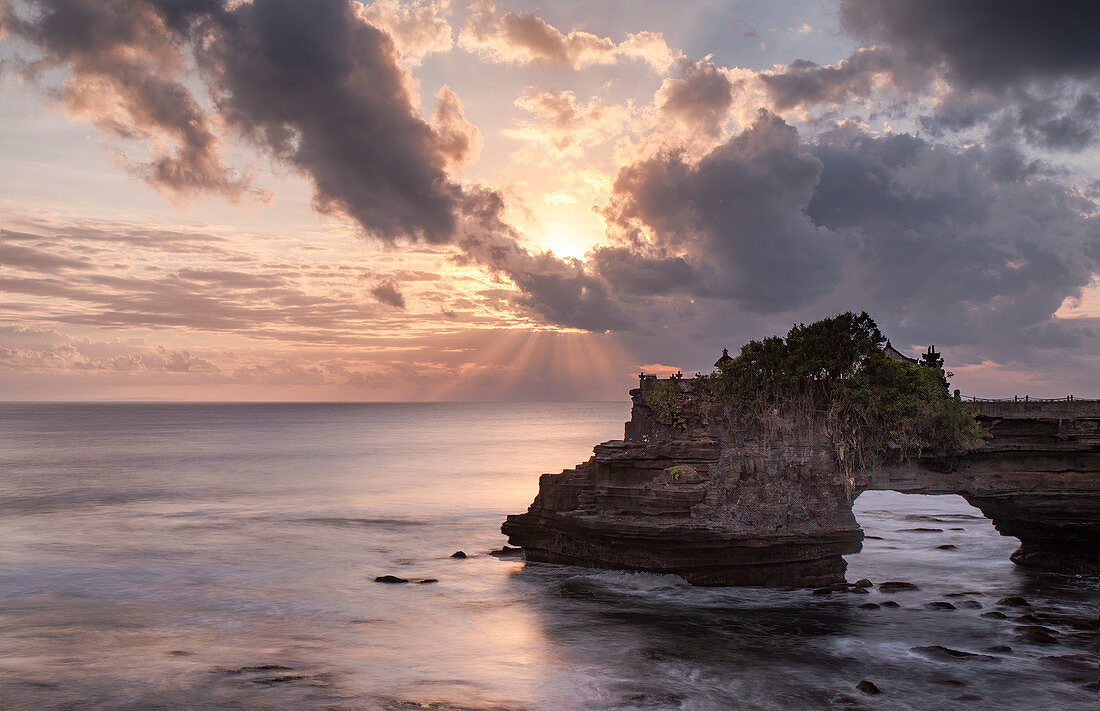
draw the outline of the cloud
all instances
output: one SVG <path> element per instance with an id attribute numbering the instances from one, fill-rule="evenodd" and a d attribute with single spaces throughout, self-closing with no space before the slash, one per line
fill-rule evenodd
<path id="1" fill-rule="evenodd" d="M 534 14 L 521 15 L 510 11 L 497 15 L 495 6 L 486 0 L 480 0 L 472 5 L 470 14 L 459 36 L 458 46 L 494 61 L 509 64 L 532 64 L 548 66 L 566 66 L 579 70 L 595 65 L 614 65 L 625 59 L 639 59 L 646 62 L 659 72 L 667 72 L 681 54 L 671 51 L 660 34 L 648 31 L 630 35 L 620 45 L 608 38 L 577 30 L 565 34 Z"/>
<path id="2" fill-rule="evenodd" d="M 781 311 L 804 304 L 835 284 L 840 276 L 838 256 L 832 244 L 836 237 L 812 224 L 803 211 L 810 200 L 821 171 L 821 163 L 799 142 L 796 130 L 770 114 L 762 114 L 754 124 L 692 165 L 679 153 L 666 154 L 628 166 L 619 173 L 607 217 L 623 234 L 648 237 L 637 242 L 660 261 L 648 269 L 666 271 L 671 267 L 686 282 L 684 269 L 676 258 L 692 266 L 691 292 L 697 295 L 734 300 L 740 307 L 753 312 Z M 611 283 L 636 283 L 636 276 L 617 274 L 620 268 L 638 272 L 638 260 L 603 260 L 598 263 Z"/>
<path id="3" fill-rule="evenodd" d="M 1037 80 L 1092 79 L 1100 68 L 1100 47 L 1095 40 L 1095 28 L 1100 25 L 1100 7 L 1093 3 L 1063 3 L 1056 8 L 1022 0 L 980 0 L 962 3 L 951 0 L 900 0 L 884 3 L 873 0 L 840 0 L 839 18 L 844 29 L 859 39 L 887 44 L 913 64 L 942 65 L 949 80 L 964 87 L 992 90 L 1004 90 Z"/>
<path id="4" fill-rule="evenodd" d="M 733 85 L 727 74 L 708 61 L 693 62 L 683 61 L 681 65 L 681 73 L 678 77 L 665 79 L 655 98 L 662 118 L 679 122 L 685 125 L 692 131 L 711 139 L 717 138 L 724 126 L 734 99 Z"/>
<path id="5" fill-rule="evenodd" d="M 38 48 L 40 56 L 21 64 L 24 76 L 37 80 L 56 67 L 68 67 L 69 73 L 57 95 L 68 115 L 88 120 L 113 137 L 145 141 L 150 155 L 148 160 L 130 159 L 131 168 L 153 186 L 177 197 L 197 192 L 214 192 L 236 201 L 247 189 L 246 181 L 227 167 L 220 157 L 220 142 L 212 127 L 213 122 L 189 89 L 186 80 L 186 57 L 172 23 L 178 16 L 169 4 L 167 12 L 151 2 L 127 2 L 123 0 L 50 0 L 31 3 L 23 15 L 9 2 L 0 6 L 0 36 L 8 34 Z"/>
<path id="6" fill-rule="evenodd" d="M 470 195 L 446 171 L 476 153 L 476 134 L 462 118 L 460 105 L 453 93 L 443 91 L 435 129 L 418 114 L 409 75 L 389 34 L 365 22 L 352 0 L 256 0 L 246 3 L 204 0 L 183 3 L 154 0 L 39 0 L 23 15 L 5 5 L 4 30 L 37 49 L 38 57 L 23 66 L 26 76 L 41 76 L 46 69 L 65 67 L 71 72 L 63 91 L 67 107 L 114 135 L 141 140 L 153 152 L 153 160 L 142 167 L 143 175 L 157 186 L 179 193 L 214 191 L 235 196 L 243 189 L 221 162 L 212 125 L 220 122 L 312 179 L 318 208 L 350 215 L 369 233 L 386 241 L 453 242 L 468 219 L 467 211 L 484 209 L 482 195 Z M 187 63 L 195 64 L 214 104 L 204 111 L 188 89 Z"/>
<path id="7" fill-rule="evenodd" d="M 607 105 L 595 97 L 586 103 L 579 100 L 573 91 L 552 89 L 543 91 L 527 90 L 516 99 L 515 105 L 531 115 L 519 127 L 506 131 L 506 135 L 526 141 L 540 152 L 554 158 L 582 158 L 590 148 L 606 143 L 619 136 L 630 123 L 630 106 Z"/>
<path id="8" fill-rule="evenodd" d="M 432 127 L 438 137 L 439 150 L 446 157 L 448 168 L 452 170 L 477 160 L 480 154 L 483 143 L 480 131 L 465 118 L 463 104 L 457 95 L 448 87 L 444 85 L 436 95 L 439 103 L 431 121 Z"/>
<path id="9" fill-rule="evenodd" d="M 359 7 L 358 13 L 367 23 L 384 31 L 389 35 L 408 64 L 417 66 L 427 55 L 449 51 L 453 46 L 452 29 L 446 17 L 450 4 L 449 0 L 403 2 L 399 0 L 377 0 Z"/>
<path id="10" fill-rule="evenodd" d="M 371 289 L 371 294 L 380 302 L 399 309 L 406 309 L 406 303 L 405 298 L 394 281 L 388 280 L 378 284 Z"/>
<path id="11" fill-rule="evenodd" d="M 853 37 L 870 44 L 833 65 L 819 66 L 804 59 L 760 75 L 775 109 L 781 111 L 867 99 L 886 86 L 911 99 L 932 100 L 931 112 L 920 117 L 921 125 L 935 134 L 984 126 L 999 140 L 1021 140 L 1045 150 L 1078 150 L 1096 143 L 1100 136 L 1100 51 L 1090 29 L 1100 24 L 1100 8 L 1093 3 L 1072 3 L 1053 9 L 1036 3 L 983 1 L 959 3 L 948 0 L 906 0 L 884 3 L 873 0 L 841 0 L 839 10 L 840 25 Z"/>

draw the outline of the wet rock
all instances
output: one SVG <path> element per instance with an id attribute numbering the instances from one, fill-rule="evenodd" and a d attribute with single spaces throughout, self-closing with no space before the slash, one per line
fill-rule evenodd
<path id="1" fill-rule="evenodd" d="M 1085 690 L 1096 693 L 1100 693 L 1100 681 L 1094 681 L 1092 682 L 1088 682 L 1082 685 Z"/>
<path id="2" fill-rule="evenodd" d="M 979 615 L 984 618 L 993 619 L 1004 620 L 1008 619 L 1007 615 L 997 611 L 991 611 Z"/>
<path id="3" fill-rule="evenodd" d="M 957 609 L 955 605 L 949 602 L 943 601 L 935 601 L 933 602 L 925 603 L 925 607 L 929 609 L 950 610 L 955 610 Z"/>
<path id="4" fill-rule="evenodd" d="M 1058 644 L 1054 630 L 1038 625 L 1017 626 L 1016 630 L 1021 633 L 1013 639 L 1016 641 L 1034 644 Z"/>
<path id="5" fill-rule="evenodd" d="M 902 591 L 915 591 L 921 589 L 916 585 L 908 582 L 898 581 L 889 581 L 878 584 L 878 590 L 883 593 L 892 593 Z"/>
<path id="6" fill-rule="evenodd" d="M 861 680 L 856 686 L 857 689 L 862 692 L 869 695 L 875 695 L 882 694 L 880 690 L 875 684 L 868 680 Z"/>
<path id="7" fill-rule="evenodd" d="M 1071 628 L 1080 631 L 1097 631 L 1100 627 L 1100 619 L 1074 617 L 1042 612 L 1036 613 L 1029 613 L 1018 618 L 1017 621 L 1023 621 L 1026 616 L 1028 623 L 1040 623 L 1055 624 Z"/>
<path id="8" fill-rule="evenodd" d="M 389 584 L 399 584 L 408 583 L 410 580 L 391 575 L 383 575 L 375 578 L 375 582 Z"/>
<path id="9" fill-rule="evenodd" d="M 927 528 L 919 527 L 916 528 L 899 529 L 899 532 L 908 532 L 931 533 L 942 533 L 944 529 L 936 528 Z"/>
<path id="10" fill-rule="evenodd" d="M 173 650 L 166 653 L 171 656 L 189 656 L 193 655 L 193 652 L 185 650 Z"/>
<path id="11" fill-rule="evenodd" d="M 1015 621 L 1026 624 L 1037 624 L 1042 621 L 1033 614 L 1027 613 L 1028 614 L 1021 615 L 1015 618 Z"/>
<path id="12" fill-rule="evenodd" d="M 972 660 L 979 661 L 983 661 L 996 660 L 996 658 L 988 655 L 967 652 L 950 648 L 940 645 L 912 647 L 911 650 L 933 660 L 940 661 Z"/>
<path id="13" fill-rule="evenodd" d="M 466 559 L 468 556 L 464 551 L 460 550 L 453 553 L 450 557 L 454 559 Z"/>
<path id="14" fill-rule="evenodd" d="M 999 606 L 1016 607 L 1032 607 L 1026 599 L 1021 596 L 1008 596 L 1003 598 L 1002 598 L 995 603 Z"/>
<path id="15" fill-rule="evenodd" d="M 984 594 L 984 593 L 973 591 L 964 591 L 962 592 L 945 593 L 945 597 L 955 597 L 976 596 L 980 596 Z"/>
<path id="16" fill-rule="evenodd" d="M 419 580 L 417 584 L 430 584 L 439 583 L 438 579 L 430 578 L 427 579 Z"/>
<path id="17" fill-rule="evenodd" d="M 260 664 L 262 665 L 244 666 L 239 668 L 226 670 L 225 673 L 229 675 L 239 675 L 250 674 L 259 672 L 274 671 L 291 671 L 292 668 L 284 665 L 276 664 Z"/>
<path id="18" fill-rule="evenodd" d="M 971 694 L 963 694 L 951 699 L 957 701 L 979 701 L 983 699 L 983 697 L 977 695 Z"/>
<path id="19" fill-rule="evenodd" d="M 880 609 L 881 606 L 878 604 L 869 602 L 859 605 L 859 609 L 874 610 Z"/>
<path id="20" fill-rule="evenodd" d="M 934 683 L 940 684 L 945 686 L 960 687 L 966 687 L 966 682 L 960 680 L 948 678 L 946 679 L 936 679 Z"/>
<path id="21" fill-rule="evenodd" d="M 937 550 L 952 550 L 950 551 L 958 550 L 956 546 L 951 544 L 945 544 L 937 546 Z"/>
<path id="22" fill-rule="evenodd" d="M 977 601 L 973 600 L 962 600 L 956 605 L 962 609 L 982 609 L 983 605 Z"/>
<path id="23" fill-rule="evenodd" d="M 994 645 L 989 647 L 988 647 L 983 650 L 991 653 L 1002 654 L 1007 654 L 1012 652 L 1012 648 L 1007 645 Z"/>
<path id="24" fill-rule="evenodd" d="M 948 529 L 951 531 L 965 531 L 966 529 L 962 527 L 953 527 Z"/>
<path id="25" fill-rule="evenodd" d="M 501 549 L 492 551 L 488 554 L 498 558 L 510 558 L 521 557 L 523 554 L 523 549 L 520 547 L 512 547 L 504 544 Z"/>
<path id="26" fill-rule="evenodd" d="M 885 608 L 898 608 L 900 607 L 899 603 L 889 600 L 882 603 L 881 602 L 881 606 Z"/>
<path id="27" fill-rule="evenodd" d="M 865 535 L 865 540 L 884 540 L 883 537 L 879 536 L 871 535 Z"/>
<path id="28" fill-rule="evenodd" d="M 1100 669 L 1100 658 L 1092 654 L 1068 654 L 1070 655 L 1050 656 L 1043 657 L 1041 661 L 1046 664 L 1056 666 L 1073 671 L 1094 672 Z"/>
<path id="29" fill-rule="evenodd" d="M 869 588 L 874 587 L 873 583 L 869 580 L 864 578 L 856 581 L 853 585 L 858 588 Z"/>
<path id="30" fill-rule="evenodd" d="M 255 684 L 272 685 L 306 680 L 310 678 L 305 675 L 282 675 L 284 676 L 270 677 L 264 677 L 250 680 L 250 682 Z"/>

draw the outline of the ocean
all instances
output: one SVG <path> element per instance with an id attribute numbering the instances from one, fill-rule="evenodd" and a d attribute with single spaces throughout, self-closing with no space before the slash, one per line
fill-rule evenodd
<path id="1" fill-rule="evenodd" d="M 848 580 L 911 581 L 919 590 L 861 595 L 690 587 L 675 577 L 543 565 L 489 554 L 507 542 L 498 530 L 506 514 L 524 511 L 537 491 L 539 475 L 582 463 L 600 441 L 621 438 L 629 406 L 624 403 L 339 404 L 0 404 L 0 708 L 24 711 L 434 709 L 438 711 L 660 709 L 1098 709 L 1097 635 L 1069 620 L 1098 618 L 1100 580 L 1023 572 L 1008 560 L 1016 546 L 962 499 L 868 491 L 856 501 L 856 516 L 868 535 L 863 552 L 848 557 Z M 1018 638 L 1026 625 L 1043 625 L 1055 643 Z M 998 607 L 997 600 L 1024 596 L 1032 608 Z M 409 584 L 377 584 L 383 574 L 409 579 Z M 861 681 L 872 682 L 878 695 L 856 689 Z"/>

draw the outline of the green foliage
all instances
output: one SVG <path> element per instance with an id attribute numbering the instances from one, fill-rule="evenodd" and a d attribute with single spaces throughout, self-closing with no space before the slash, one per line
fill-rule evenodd
<path id="1" fill-rule="evenodd" d="M 828 417 L 835 438 L 848 446 L 858 465 L 874 465 L 893 455 L 902 458 L 920 455 L 925 452 L 948 454 L 964 450 L 983 436 L 974 416 L 967 406 L 950 395 L 942 368 L 896 361 L 879 352 L 865 359 L 857 375 L 839 383 L 830 399 Z"/>
<path id="2" fill-rule="evenodd" d="M 695 382 L 711 420 L 724 418 L 726 426 L 769 436 L 818 438 L 831 441 L 845 467 L 871 466 L 889 460 L 918 456 L 923 452 L 950 453 L 966 449 L 982 435 L 969 408 L 949 395 L 941 359 L 920 364 L 895 361 L 881 352 L 885 339 L 870 315 L 847 313 L 826 320 L 794 326 L 784 338 L 775 336 L 747 343 L 736 358 L 724 364 L 718 374 Z"/>
<path id="3" fill-rule="evenodd" d="M 848 312 L 838 316 L 792 327 L 785 338 L 773 336 L 760 341 L 751 341 L 742 347 L 740 355 L 723 365 L 721 375 L 726 393 L 731 399 L 770 398 L 779 395 L 788 396 L 794 393 L 814 394 L 825 391 L 821 384 L 853 376 L 864 359 L 880 351 L 886 340 L 870 316 L 863 311 L 858 315 Z"/>
<path id="4" fill-rule="evenodd" d="M 682 402 L 678 387 L 672 382 L 659 382 L 646 394 L 645 403 L 650 409 L 655 420 L 660 423 L 679 429 L 685 429 L 687 425 L 687 420 L 683 412 Z"/>

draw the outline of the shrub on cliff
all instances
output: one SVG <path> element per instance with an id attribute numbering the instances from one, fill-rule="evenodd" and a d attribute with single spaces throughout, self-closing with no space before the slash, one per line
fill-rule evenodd
<path id="1" fill-rule="evenodd" d="M 870 315 L 846 313 L 806 325 L 796 324 L 785 337 L 774 336 L 745 344 L 738 356 L 723 364 L 719 373 L 695 381 L 705 419 L 767 437 L 784 438 L 797 437 L 832 442 L 838 457 L 847 466 L 862 467 L 930 452 L 948 454 L 966 449 L 982 434 L 968 408 L 949 394 L 941 362 L 926 364 L 902 362 L 886 356 L 882 349 L 886 340 Z"/>
<path id="2" fill-rule="evenodd" d="M 684 429 L 687 425 L 687 420 L 684 413 L 684 404 L 678 388 L 671 382 L 658 382 L 646 395 L 645 401 L 650 410 L 655 421 L 678 429 Z"/>

